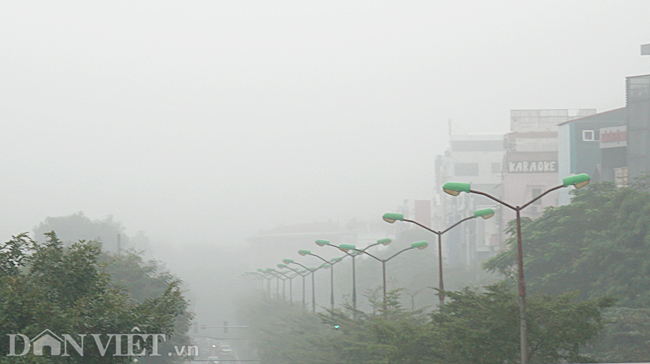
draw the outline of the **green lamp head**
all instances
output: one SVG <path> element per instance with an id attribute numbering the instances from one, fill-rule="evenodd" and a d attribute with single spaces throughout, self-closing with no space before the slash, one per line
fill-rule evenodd
<path id="1" fill-rule="evenodd" d="M 420 250 L 424 249 L 428 246 L 428 242 L 424 241 L 418 241 L 420 242 L 415 242 L 411 244 L 411 248 L 416 248 Z"/>
<path id="2" fill-rule="evenodd" d="M 340 244 L 339 247 L 340 250 L 344 252 L 348 252 L 350 250 L 356 250 L 356 249 L 355 245 L 349 244 Z"/>
<path id="3" fill-rule="evenodd" d="M 280 268 L 287 268 L 289 267 L 285 264 L 277 264 L 277 267 Z"/>
<path id="4" fill-rule="evenodd" d="M 308 250 L 299 250 L 298 253 L 302 256 L 311 255 L 311 252 Z"/>
<path id="5" fill-rule="evenodd" d="M 469 193 L 470 191 L 470 184 L 468 183 L 450 182 L 448 182 L 443 185 L 443 191 L 453 196 L 456 196 L 460 194 L 460 192 L 465 192 Z"/>
<path id="6" fill-rule="evenodd" d="M 385 239 L 381 239 L 377 240 L 377 243 L 385 246 L 390 244 L 392 241 L 392 240 L 388 238 L 383 238 Z"/>
<path id="7" fill-rule="evenodd" d="M 489 219 L 490 217 L 494 216 L 495 212 L 493 209 L 480 209 L 482 210 L 478 210 L 474 211 L 474 217 L 481 217 L 485 219 Z"/>
<path id="8" fill-rule="evenodd" d="M 289 264 L 294 263 L 294 260 L 290 259 L 284 259 L 282 260 L 284 264 Z"/>
<path id="9" fill-rule="evenodd" d="M 590 176 L 584 173 L 576 175 L 573 176 L 563 178 L 563 187 L 567 187 L 571 185 L 575 186 L 577 188 L 581 188 L 589 184 L 590 182 Z"/>
<path id="10" fill-rule="evenodd" d="M 327 263 L 323 263 L 319 268 L 329 269 L 331 266 L 331 264 Z"/>
<path id="11" fill-rule="evenodd" d="M 256 270 L 261 273 L 265 273 L 267 272 L 263 269 L 259 268 Z"/>
<path id="12" fill-rule="evenodd" d="M 393 223 L 398 220 L 401 221 L 404 219 L 403 214 L 393 213 L 385 213 L 382 218 L 383 218 L 383 220 L 389 223 Z"/>
<path id="13" fill-rule="evenodd" d="M 316 244 L 322 247 L 322 246 L 329 245 L 330 245 L 330 242 L 327 240 L 322 239 L 318 239 L 317 241 L 316 239 Z"/>
<path id="14" fill-rule="evenodd" d="M 341 260 L 343 258 L 341 257 L 335 257 L 330 260 L 333 262 L 337 262 Z"/>

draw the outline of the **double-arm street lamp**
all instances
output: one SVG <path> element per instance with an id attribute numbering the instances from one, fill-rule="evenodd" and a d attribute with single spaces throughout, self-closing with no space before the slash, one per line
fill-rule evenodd
<path id="1" fill-rule="evenodd" d="M 329 246 L 334 247 L 342 251 L 352 258 L 352 301 L 355 312 L 357 308 L 356 280 L 356 276 L 355 259 L 357 255 L 361 253 L 361 250 L 354 249 L 350 250 L 341 249 L 339 246 L 330 243 L 330 241 L 322 239 L 318 239 L 320 240 L 316 240 L 316 244 L 320 246 Z M 372 247 L 380 244 L 385 246 L 391 243 L 391 239 L 386 238 L 377 240 L 377 242 L 370 245 L 363 249 L 364 250 L 368 249 Z"/>
<path id="2" fill-rule="evenodd" d="M 294 269 L 290 267 L 286 264 L 277 264 L 278 268 L 283 268 L 288 269 L 294 272 L 298 275 L 302 277 L 302 305 L 304 309 L 306 303 L 305 296 L 305 277 L 309 274 L 308 270 L 299 271 Z"/>
<path id="3" fill-rule="evenodd" d="M 306 270 L 311 273 L 312 281 L 312 308 L 313 312 L 316 312 L 315 293 L 315 285 L 314 272 L 322 268 L 328 269 L 330 265 L 326 263 L 325 263 L 317 268 L 309 268 L 297 262 L 296 262 L 292 259 L 283 259 L 283 263 L 287 265 L 291 264 L 295 264 L 300 266 L 304 268 Z"/>
<path id="4" fill-rule="evenodd" d="M 493 209 L 483 209 L 474 211 L 474 215 L 461 220 L 444 230 L 436 231 L 418 222 L 404 218 L 403 214 L 393 213 L 387 213 L 383 215 L 383 220 L 389 223 L 393 223 L 396 221 L 403 221 L 413 223 L 437 235 L 438 237 L 438 254 L 439 276 L 439 291 L 440 308 L 444 303 L 444 297 L 445 299 L 444 290 L 443 271 L 442 248 L 442 235 L 457 226 L 464 222 L 477 217 L 481 217 L 485 219 L 492 217 L 495 213 Z"/>
<path id="5" fill-rule="evenodd" d="M 275 276 L 270 274 L 264 269 L 258 268 L 257 270 L 260 274 L 261 272 L 261 277 L 265 279 L 267 282 L 267 291 L 270 298 L 271 295 L 271 280 L 276 277 Z"/>
<path id="6" fill-rule="evenodd" d="M 280 282 L 282 279 L 283 289 L 283 299 L 285 299 L 284 295 L 285 287 L 285 283 L 284 278 L 280 275 L 272 268 L 267 268 L 263 270 L 271 276 L 276 278 L 276 296 L 279 300 L 280 295 L 279 294 L 279 290 Z"/>
<path id="7" fill-rule="evenodd" d="M 292 288 L 292 279 L 296 277 L 298 275 L 296 274 L 290 276 L 286 274 L 287 272 L 276 271 L 276 270 L 272 268 L 268 268 L 267 270 L 272 274 L 277 275 L 279 279 L 281 279 L 283 283 L 283 289 L 282 287 L 283 293 L 283 300 L 286 300 L 285 291 L 286 293 L 285 284 L 286 280 L 290 281 L 289 282 L 290 294 L 290 302 L 293 303 Z"/>
<path id="8" fill-rule="evenodd" d="M 259 273 L 255 272 L 246 272 L 242 275 L 249 277 L 254 281 L 256 291 L 257 290 L 263 290 L 263 283 L 262 279 L 264 279 L 264 276 Z"/>
<path id="9" fill-rule="evenodd" d="M 429 244 L 425 241 L 413 242 L 410 247 L 404 249 L 399 251 L 386 259 L 381 259 L 369 253 L 365 250 L 357 250 L 354 245 L 350 244 L 343 244 L 339 245 L 339 249 L 346 251 L 357 251 L 360 253 L 364 253 L 369 256 L 382 263 L 383 281 L 383 303 L 384 311 L 386 308 L 387 299 L 386 286 L 386 262 L 387 262 L 402 253 L 409 250 L 416 249 L 416 248 L 420 250 L 425 249 Z"/>
<path id="10" fill-rule="evenodd" d="M 522 246 L 521 225 L 521 217 L 520 212 L 525 208 L 549 193 L 564 187 L 574 186 L 579 189 L 590 183 L 590 177 L 586 174 L 580 174 L 573 176 L 564 178 L 562 184 L 547 190 L 535 198 L 520 206 L 514 206 L 484 192 L 472 190 L 469 183 L 449 182 L 444 184 L 443 189 L 445 192 L 453 196 L 457 196 L 462 192 L 478 194 L 493 200 L 516 212 L 517 240 L 518 274 L 518 284 L 520 308 L 520 348 L 521 364 L 527 364 L 527 330 L 526 307 L 526 293 L 524 275 L 523 250 Z"/>
<path id="11" fill-rule="evenodd" d="M 330 264 L 331 286 L 331 308 L 333 311 L 335 302 L 334 297 L 334 265 L 342 259 L 341 257 L 337 257 L 333 258 L 329 261 L 325 259 L 318 255 L 312 253 L 308 250 L 299 250 L 299 254 L 302 256 L 306 256 L 308 255 L 316 257 L 321 260 L 326 264 Z"/>

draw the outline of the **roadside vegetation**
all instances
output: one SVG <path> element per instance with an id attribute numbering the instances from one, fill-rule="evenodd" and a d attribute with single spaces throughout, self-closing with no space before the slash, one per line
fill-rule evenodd
<path id="1" fill-rule="evenodd" d="M 571 205 L 547 209 L 537 220 L 526 219 L 522 222 L 526 278 L 528 290 L 528 343 L 530 363 L 586 362 L 640 362 L 650 357 L 650 266 L 650 197 L 646 178 L 634 182 L 631 187 L 617 188 L 610 183 L 596 184 L 575 192 Z M 447 303 L 441 308 L 403 306 L 404 289 L 391 290 L 386 308 L 372 291 L 367 294 L 372 307 L 369 312 L 355 311 L 348 305 L 314 314 L 298 305 L 272 299 L 262 293 L 240 305 L 240 317 L 253 327 L 252 336 L 262 363 L 472 363 L 491 364 L 516 363 L 519 359 L 519 316 L 515 274 L 516 262 L 515 237 L 507 241 L 508 249 L 483 263 L 483 269 L 501 277 L 497 283 L 462 288 L 446 292 Z M 515 227 L 511 224 L 509 230 L 511 237 Z"/>

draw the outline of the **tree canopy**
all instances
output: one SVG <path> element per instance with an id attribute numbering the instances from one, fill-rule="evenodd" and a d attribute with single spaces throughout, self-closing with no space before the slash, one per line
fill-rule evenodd
<path id="1" fill-rule="evenodd" d="M 645 189 L 644 181 L 639 181 L 637 185 L 620 189 L 609 183 L 595 184 L 575 192 L 570 205 L 546 209 L 543 215 L 535 220 L 525 219 L 522 223 L 522 235 L 526 280 L 529 291 L 556 295 L 575 291 L 579 300 L 595 299 L 599 297 L 609 296 L 618 299 L 615 307 L 605 312 L 607 324 L 602 335 L 588 351 L 596 358 L 607 361 L 646 361 L 650 352 L 646 343 L 650 340 L 650 332 L 646 329 L 650 324 L 649 310 L 650 302 L 650 194 Z M 487 270 L 504 273 L 509 276 L 516 272 L 515 226 L 512 222 L 509 227 L 512 237 L 507 241 L 509 248 L 483 264 Z"/>
<path id="2" fill-rule="evenodd" d="M 132 257 L 102 256 L 101 244 L 95 241 L 80 241 L 66 246 L 53 232 L 48 232 L 44 243 L 35 242 L 26 234 L 20 234 L 0 246 L 0 327 L 5 334 L 22 334 L 31 339 L 46 329 L 56 333 L 69 333 L 75 335 L 84 335 L 117 333 L 130 334 L 135 326 L 140 332 L 164 334 L 169 337 L 181 336 L 183 326 L 178 323 L 188 321 L 187 303 L 181 292 L 179 280 L 160 281 L 155 275 L 149 274 L 146 267 Z M 57 362 L 76 363 L 119 363 L 134 360 L 126 357 L 102 356 L 92 340 L 86 340 L 83 357 L 72 351 L 71 357 L 47 356 L 35 356 L 31 350 L 26 356 L 8 357 L 10 343 L 3 339 L 0 343 L 0 362 L 25 363 Z M 128 285 L 115 284 L 122 279 L 115 273 L 119 270 L 124 276 L 141 278 L 128 282 L 132 289 L 142 285 L 148 275 L 150 283 L 157 280 L 160 284 L 143 293 L 131 296 Z M 143 348 L 150 348 L 151 342 L 141 342 Z M 110 268 L 111 264 L 121 265 Z M 113 276 L 107 272 L 113 270 Z"/>
<path id="3" fill-rule="evenodd" d="M 290 305 L 281 301 L 262 298 L 251 300 L 241 306 L 241 316 L 253 326 L 252 336 L 262 363 L 366 363 L 370 364 L 389 363 L 393 364 L 456 363 L 500 364 L 517 362 L 519 357 L 519 340 L 518 297 L 503 282 L 480 290 L 467 288 L 460 291 L 447 292 L 449 302 L 432 314 L 402 307 L 400 303 L 400 290 L 392 290 L 388 296 L 386 310 L 378 299 L 369 297 L 375 308 L 371 313 L 353 312 L 350 306 L 315 315 L 304 311 L 297 305 Z M 603 328 L 602 310 L 611 305 L 613 300 L 606 298 L 576 302 L 574 293 L 558 296 L 536 295 L 529 300 L 529 356 L 532 362 L 586 361 L 590 359 L 580 353 L 580 348 L 594 340 Z"/>

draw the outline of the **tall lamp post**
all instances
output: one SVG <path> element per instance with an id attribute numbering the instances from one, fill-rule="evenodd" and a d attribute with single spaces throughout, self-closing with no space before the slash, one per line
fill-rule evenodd
<path id="1" fill-rule="evenodd" d="M 517 240 L 518 272 L 518 285 L 520 309 L 520 348 L 521 364 L 527 364 L 528 355 L 527 352 L 527 329 L 526 306 L 526 292 L 524 276 L 523 252 L 521 230 L 521 216 L 520 212 L 525 208 L 549 193 L 564 187 L 574 186 L 579 189 L 590 183 L 590 176 L 584 173 L 564 178 L 562 184 L 549 189 L 539 195 L 521 206 L 514 206 L 484 192 L 472 190 L 469 183 L 448 182 L 443 185 L 443 191 L 453 196 L 457 196 L 462 192 L 478 194 L 493 200 L 516 212 Z"/>
<path id="2" fill-rule="evenodd" d="M 266 267 L 265 272 L 276 278 L 276 296 L 279 300 L 280 295 L 279 294 L 279 290 L 280 282 L 282 279 L 283 287 L 283 296 L 284 294 L 284 284 L 285 286 L 284 280 L 281 276 L 277 274 L 273 268 L 267 268 Z"/>
<path id="3" fill-rule="evenodd" d="M 334 247 L 342 251 L 352 258 L 352 300 L 353 306 L 356 315 L 357 304 L 356 283 L 356 276 L 355 259 L 358 254 L 362 251 L 354 249 L 349 251 L 342 249 L 338 246 L 330 243 L 330 241 L 322 239 L 318 239 L 320 240 L 316 240 L 316 244 L 320 246 L 329 246 Z M 386 238 L 377 240 L 377 242 L 370 245 L 362 250 L 370 249 L 369 248 L 380 244 L 385 246 L 391 243 L 391 239 Z"/>
<path id="4" fill-rule="evenodd" d="M 271 281 L 274 277 L 274 276 L 269 274 L 265 269 L 258 268 L 257 271 L 261 273 L 262 278 L 264 278 L 267 282 L 267 291 L 270 298 L 271 295 Z"/>
<path id="5" fill-rule="evenodd" d="M 425 241 L 413 242 L 410 247 L 403 249 L 386 259 L 381 259 L 369 253 L 365 250 L 358 250 L 359 252 L 364 253 L 378 261 L 382 263 L 383 281 L 383 303 L 384 311 L 386 308 L 387 299 L 386 286 L 386 262 L 387 262 L 402 253 L 409 250 L 416 249 L 416 248 L 420 250 L 425 249 L 429 244 Z M 345 250 L 357 250 L 354 245 L 348 244 L 341 244 L 338 248 Z"/>
<path id="6" fill-rule="evenodd" d="M 330 283 L 331 289 L 331 308 L 333 311 L 335 302 L 334 297 L 334 265 L 342 259 L 341 257 L 332 258 L 331 261 L 326 260 L 318 255 L 312 253 L 308 250 L 299 250 L 299 254 L 302 256 L 306 256 L 308 255 L 316 257 L 323 261 L 325 263 L 330 265 L 331 285 Z"/>
<path id="7" fill-rule="evenodd" d="M 389 223 L 393 223 L 398 220 L 413 223 L 437 235 L 438 239 L 438 254 L 439 276 L 439 292 L 440 308 L 444 303 L 445 296 L 444 293 L 443 269 L 442 252 L 442 235 L 457 226 L 464 222 L 477 217 L 481 217 L 485 219 L 492 217 L 495 213 L 493 209 L 475 210 L 473 216 L 468 217 L 461 220 L 444 230 L 436 231 L 418 222 L 408 219 L 404 219 L 403 214 L 393 213 L 387 213 L 383 215 L 383 220 Z"/>
<path id="8" fill-rule="evenodd" d="M 290 284 L 289 283 L 290 293 L 290 300 L 291 304 L 293 302 L 292 293 L 292 279 L 296 277 L 298 275 L 294 274 L 293 276 L 288 276 L 286 273 L 288 272 L 281 272 L 276 270 L 272 268 L 268 268 L 268 271 L 272 274 L 278 275 L 278 279 L 279 278 L 282 280 L 283 284 L 283 300 L 286 300 L 285 291 L 286 293 L 285 284 L 286 280 L 288 280 Z"/>
<path id="9" fill-rule="evenodd" d="M 283 259 L 283 263 L 288 265 L 290 264 L 294 264 L 298 265 L 302 267 L 311 273 L 312 281 L 312 308 L 313 312 L 316 312 L 315 293 L 315 285 L 314 272 L 321 268 L 329 269 L 329 264 L 325 263 L 319 267 L 317 268 L 309 268 L 297 262 L 296 262 L 292 259 Z"/>
<path id="10" fill-rule="evenodd" d="M 262 278 L 263 280 L 264 276 L 256 272 L 246 272 L 241 275 L 243 275 L 249 277 L 254 281 L 255 289 L 258 290 L 263 290 L 263 283 Z M 260 289 L 260 285 L 258 282 L 262 283 L 261 287 Z"/>
<path id="11" fill-rule="evenodd" d="M 302 303 L 303 309 L 305 306 L 305 277 L 310 273 L 307 271 L 299 271 L 294 269 L 290 267 L 286 264 L 277 264 L 278 268 L 285 268 L 294 271 L 298 276 L 299 274 L 302 278 Z"/>
<path id="12" fill-rule="evenodd" d="M 290 284 L 290 303 L 293 304 L 292 285 L 292 281 L 294 277 L 301 276 L 303 279 L 303 292 L 304 290 L 304 277 L 302 273 L 298 271 L 291 268 L 284 264 L 278 264 L 277 267 L 280 268 L 288 269 L 295 273 L 291 276 L 288 276 L 282 273 L 289 273 L 287 272 L 277 272 L 283 274 L 289 280 Z M 303 306 L 304 304 L 304 293 L 303 295 Z"/>

